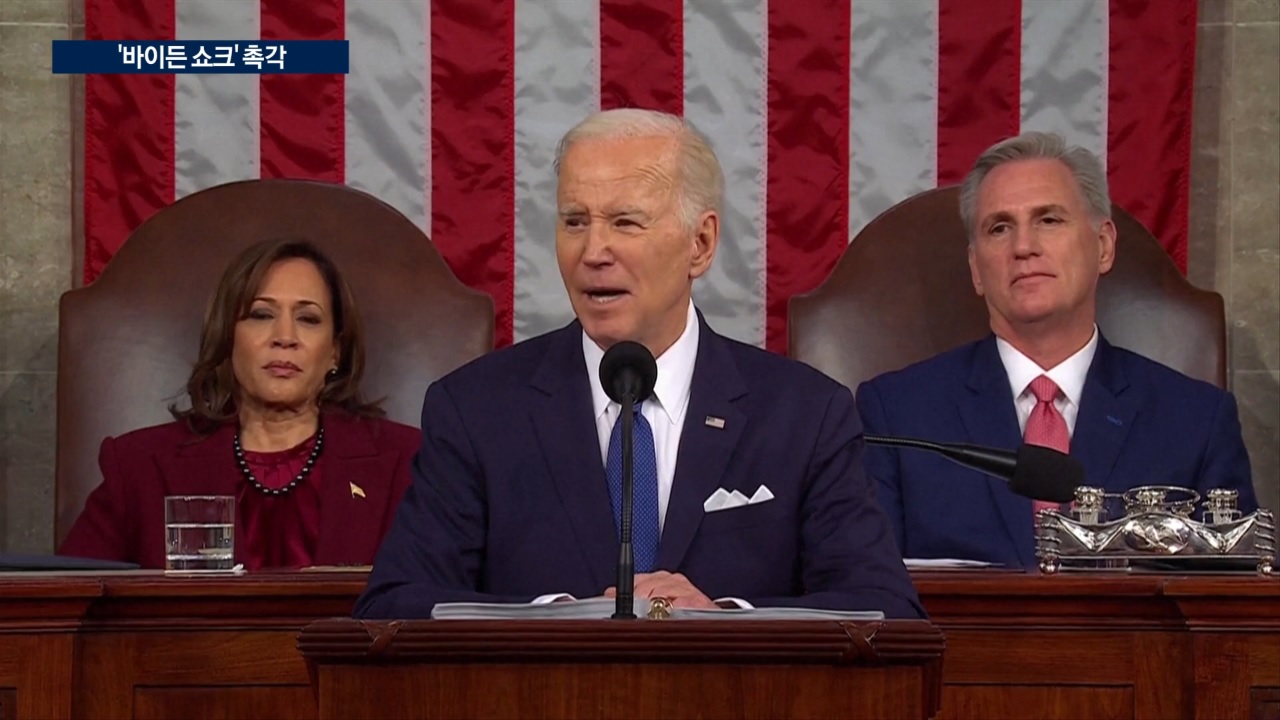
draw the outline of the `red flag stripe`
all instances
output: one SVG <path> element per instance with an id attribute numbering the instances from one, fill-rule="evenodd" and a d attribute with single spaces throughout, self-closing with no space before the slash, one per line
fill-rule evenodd
<path id="1" fill-rule="evenodd" d="M 939 25 L 938 50 L 938 118 L 937 185 L 942 186 L 959 182 L 978 155 L 989 145 L 1020 131 L 1021 0 L 986 0 L 977 4 L 971 0 L 938 0 Z"/>
<path id="2" fill-rule="evenodd" d="M 510 343 L 514 280 L 513 40 L 515 4 L 507 0 L 482 7 L 462 0 L 436 0 L 431 3 L 431 170 L 424 190 L 431 198 L 431 235 L 461 279 L 496 298 L 498 343 Z M 833 102 L 849 89 L 847 73 L 833 70 L 848 58 L 848 3 L 840 0 L 813 3 L 773 3 L 767 21 L 767 90 L 742 84 L 739 104 L 763 102 L 768 113 L 765 138 L 767 157 L 754 181 L 763 184 L 766 224 L 764 271 L 758 279 L 767 347 L 784 351 L 785 300 L 822 280 L 847 237 L 823 225 L 849 212 L 839 190 L 824 193 L 823 178 L 837 188 L 848 168 L 830 166 L 848 154 L 847 120 Z M 1186 262 L 1191 91 L 1194 60 L 1195 0 L 1108 0 L 1105 148 L 1113 198 L 1152 229 L 1181 268 Z M 93 281 L 133 229 L 174 199 L 174 80 L 163 75 L 95 76 L 86 77 L 85 190 L 85 282 Z M 1019 130 L 1023 0 L 936 0 L 938 32 L 937 182 L 956 183 L 983 146 Z M 702 107 L 702 96 L 684 97 L 686 50 L 696 57 L 698 47 L 681 0 L 600 0 L 602 106 L 643 105 L 681 112 Z M 262 174 L 343 179 L 345 89 L 338 80 L 327 91 L 297 92 L 299 78 L 262 79 Z M 86 0 L 86 36 L 92 39 L 167 39 L 175 34 L 174 0 Z M 342 37 L 342 0 L 320 0 L 320 6 L 295 0 L 259 0 L 264 37 Z M 913 93 L 912 81 L 900 86 L 892 70 L 871 79 Z M 1072 38 L 1057 37 L 1054 47 L 1067 47 Z M 719 32 L 703 24 L 695 32 Z M 703 79 L 689 77 L 691 89 Z"/>
<path id="3" fill-rule="evenodd" d="M 765 276 L 766 349 L 785 354 L 787 303 L 792 295 L 812 290 L 826 277 L 847 246 L 848 219 L 849 95 L 849 38 L 851 18 L 847 2 L 805 3 L 770 3 L 768 7 L 767 86 L 766 269 Z"/>
<path id="4" fill-rule="evenodd" d="M 600 9 L 600 104 L 602 109 L 633 107 L 661 110 L 682 115 L 684 90 L 683 65 L 683 9 L 681 0 L 601 0 Z"/>
<path id="5" fill-rule="evenodd" d="M 1112 0 L 1110 7 L 1107 155 L 1108 179 L 1113 201 L 1135 216 L 1159 240 L 1181 270 L 1186 271 L 1188 233 L 1190 153 L 1196 19 L 1196 0 Z"/>
<path id="6" fill-rule="evenodd" d="M 92 282 L 129 236 L 142 222 L 174 200 L 175 153 L 174 148 L 174 76 L 170 75 L 89 75 L 85 77 L 84 200 L 85 239 L 84 282 Z M 174 0 L 85 0 L 85 37 L 89 40 L 173 40 L 175 35 Z"/>
<path id="7" fill-rule="evenodd" d="M 499 348 L 513 342 L 514 233 L 514 5 L 482 6 L 471 0 L 434 0 L 431 4 L 432 89 L 431 94 L 432 171 L 432 240 L 463 283 L 492 295 L 495 305 L 495 343 Z"/>
<path id="8" fill-rule="evenodd" d="M 342 75 L 262 75 L 260 82 L 260 132 L 261 178 L 298 178 L 342 183 L 345 175 L 344 80 Z M 261 36 L 263 40 L 341 40 L 345 38 L 344 0 L 260 0 Z"/>

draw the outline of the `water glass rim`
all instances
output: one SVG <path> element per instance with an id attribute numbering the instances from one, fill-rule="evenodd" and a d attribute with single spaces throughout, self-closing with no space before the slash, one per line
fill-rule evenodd
<path id="1" fill-rule="evenodd" d="M 230 500 L 234 500 L 235 495 L 164 495 L 165 501 L 178 500 L 217 500 L 221 501 Z"/>

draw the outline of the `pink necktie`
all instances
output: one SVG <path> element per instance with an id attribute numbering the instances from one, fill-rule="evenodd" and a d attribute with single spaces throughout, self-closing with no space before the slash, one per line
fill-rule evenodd
<path id="1" fill-rule="evenodd" d="M 1024 434 L 1024 442 L 1051 448 L 1064 453 L 1069 452 L 1070 436 L 1065 420 L 1055 406 L 1054 401 L 1061 392 L 1057 385 L 1047 376 L 1042 375 L 1031 381 L 1029 388 L 1038 401 L 1027 421 Z M 1033 500 L 1034 513 L 1046 508 L 1058 509 L 1060 504 Z"/>

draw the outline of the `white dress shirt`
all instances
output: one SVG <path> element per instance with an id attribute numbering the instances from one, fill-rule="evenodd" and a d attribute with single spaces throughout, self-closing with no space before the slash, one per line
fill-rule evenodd
<path id="1" fill-rule="evenodd" d="M 1025 433 L 1026 422 L 1037 403 L 1036 397 L 1029 388 L 1030 383 L 1041 375 L 1047 375 L 1062 391 L 1053 403 L 1064 419 L 1069 435 L 1073 436 L 1086 377 L 1096 351 L 1098 340 L 1098 330 L 1095 324 L 1092 336 L 1085 346 L 1053 368 L 1044 369 L 1003 339 L 997 338 L 997 346 L 1000 358 L 1007 374 L 1017 413 L 1020 433 Z"/>
<path id="2" fill-rule="evenodd" d="M 685 329 L 675 343 L 656 359 L 658 372 L 653 393 L 642 405 L 641 412 L 653 430 L 658 475 L 659 530 L 663 529 L 675 472 L 681 434 L 691 393 L 692 380 L 699 342 L 700 327 L 692 300 L 687 311 Z M 605 352 L 583 332 L 582 340 L 584 356 L 592 393 L 593 409 L 601 453 L 602 466 L 607 464 L 608 446 L 613 427 L 621 412 L 621 405 L 608 398 L 599 379 L 599 367 Z M 732 605 L 744 609 L 753 609 L 748 601 L 735 597 L 725 597 L 712 600 L 720 606 Z M 552 593 L 536 597 L 534 604 L 548 603 L 562 598 L 573 599 L 569 594 Z"/>
<path id="3" fill-rule="evenodd" d="M 699 324 L 692 301 L 687 312 L 686 327 L 676 342 L 656 359 L 658 372 L 653 393 L 641 406 L 641 414 L 652 428 L 657 462 L 659 532 L 663 528 L 674 477 L 681 434 L 690 396 L 692 378 L 699 341 Z M 599 368 L 605 352 L 583 332 L 582 336 L 583 350 L 591 388 L 595 422 L 601 451 L 602 464 L 607 464 L 608 447 L 613 428 L 621 412 L 621 405 L 609 399 L 599 379 Z"/>

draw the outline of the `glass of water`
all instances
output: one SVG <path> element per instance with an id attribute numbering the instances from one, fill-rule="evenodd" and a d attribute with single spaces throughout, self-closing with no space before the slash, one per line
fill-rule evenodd
<path id="1" fill-rule="evenodd" d="M 211 572 L 232 570 L 234 566 L 234 532 L 235 496 L 165 496 L 166 570 L 185 572 Z"/>

